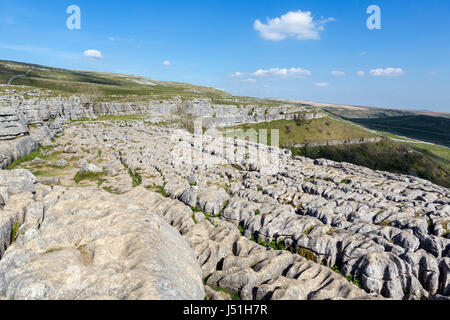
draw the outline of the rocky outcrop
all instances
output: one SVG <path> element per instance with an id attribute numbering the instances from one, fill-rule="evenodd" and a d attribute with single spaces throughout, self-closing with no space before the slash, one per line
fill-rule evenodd
<path id="1" fill-rule="evenodd" d="M 415 177 L 376 171 L 353 165 L 320 159 L 315 160 L 299 157 L 292 158 L 288 152 L 266 146 L 229 139 L 219 139 L 207 136 L 199 138 L 173 129 L 144 127 L 136 123 L 126 126 L 121 134 L 105 126 L 94 142 L 86 139 L 85 144 L 97 144 L 103 135 L 112 136 L 116 146 L 123 146 L 121 158 L 130 168 L 137 169 L 142 177 L 152 177 L 143 181 L 143 185 L 164 184 L 164 192 L 169 197 L 177 199 L 196 211 L 203 211 L 213 225 L 217 216 L 241 228 L 244 236 L 258 243 L 278 248 L 317 264 L 339 271 L 343 276 L 358 282 L 366 292 L 396 299 L 414 299 L 443 296 L 447 270 L 439 267 L 441 258 L 448 257 L 450 240 L 435 233 L 430 226 L 432 216 L 435 222 L 441 221 L 449 215 L 450 195 L 447 189 Z M 224 282 L 232 292 L 242 294 L 245 284 L 253 278 L 238 278 L 241 284 Z M 224 256 L 203 266 L 213 273 L 224 270 L 214 269 Z M 196 253 L 212 257 L 216 255 L 212 248 L 196 249 Z M 210 287 L 222 285 L 211 278 Z M 128 141 L 139 141 L 132 150 Z M 200 189 L 207 191 L 203 203 Z M 94 126 L 86 136 L 94 135 Z M 221 190 L 225 190 L 228 196 L 221 196 Z M 249 298 L 271 296 L 260 294 Z M 220 273 L 219 279 L 224 279 L 224 274 Z M 263 282 L 256 282 L 255 289 Z M 438 234 L 447 234 L 444 230 Z"/>
<path id="2" fill-rule="evenodd" d="M 383 139 L 380 137 L 378 138 L 363 138 L 359 139 L 339 140 L 334 140 L 321 142 L 317 142 L 305 144 L 298 144 L 294 146 L 297 148 L 303 148 L 307 146 L 309 147 L 330 146 L 340 145 L 353 144 L 357 144 L 372 143 L 379 142 Z"/>
<path id="3" fill-rule="evenodd" d="M 28 130 L 28 125 L 27 121 L 22 114 L 15 110 L 11 108 L 5 107 L 0 107 L 0 140 L 11 140 L 21 136 L 27 135 L 29 131 Z"/>
<path id="4" fill-rule="evenodd" d="M 34 96 L 25 98 L 21 94 L 0 96 L 0 104 L 19 110 L 28 121 L 28 125 L 39 124 L 44 124 L 51 119 L 76 120 L 83 118 L 95 118 L 104 115 L 128 115 L 143 114 L 167 120 L 179 118 L 180 112 L 202 118 L 203 124 L 208 127 L 215 126 L 221 127 L 247 123 L 252 123 L 272 121 L 283 119 L 294 119 L 300 117 L 304 119 L 315 119 L 325 117 L 324 113 L 309 110 L 304 107 L 289 104 L 278 106 L 240 105 L 238 102 L 224 105 L 215 104 L 208 99 L 195 99 L 188 101 L 184 101 L 179 98 L 175 98 L 168 100 L 151 100 L 139 102 L 91 102 L 87 99 L 74 96 L 68 98 L 62 97 L 46 97 Z"/>
<path id="5" fill-rule="evenodd" d="M 34 151 L 38 149 L 38 142 L 30 137 L 22 137 L 17 139 L 9 141 L 0 141 L 0 169 L 6 168 L 10 164 L 15 161 L 20 159 Z"/>
<path id="6" fill-rule="evenodd" d="M 203 299 L 205 295 L 213 299 L 228 299 L 238 296 L 243 299 L 366 299 L 380 298 L 405 299 L 445 299 L 449 297 L 449 272 L 450 244 L 448 224 L 450 217 L 450 190 L 415 177 L 371 170 L 363 167 L 321 159 L 315 160 L 292 156 L 289 151 L 245 141 L 204 135 L 192 135 L 183 130 L 150 125 L 145 121 L 117 122 L 90 122 L 65 126 L 64 135 L 55 139 L 53 148 L 63 158 L 51 163 L 62 186 L 47 187 L 39 183 L 26 171 L 0 172 L 0 203 L 0 296 L 12 299 L 159 299 Z M 55 121 L 48 121 L 30 131 L 31 136 L 1 142 L 9 145 L 17 141 L 35 141 L 32 136 L 50 137 L 45 133 Z M 73 176 L 80 171 L 101 173 L 101 180 L 75 184 Z M 70 177 L 58 167 L 59 163 L 73 166 Z M 35 159 L 26 166 L 41 166 L 47 163 Z M 85 106 L 98 113 L 95 105 Z M 2 157 L 10 161 L 14 156 Z"/>
<path id="7" fill-rule="evenodd" d="M 113 196 L 101 191 L 89 190 L 68 190 L 41 186 L 39 191 L 40 201 L 29 200 L 20 211 L 13 199 L 8 200 L 7 208 L 0 212 L 2 218 L 9 211 L 16 209 L 18 213 L 13 219 L 21 224 L 17 237 L 0 261 L 0 295 L 9 299 L 149 299 L 155 300 L 164 299 L 190 300 L 203 299 L 205 295 L 202 281 L 201 272 L 194 253 L 177 231 L 151 210 L 129 201 L 127 196 Z"/>

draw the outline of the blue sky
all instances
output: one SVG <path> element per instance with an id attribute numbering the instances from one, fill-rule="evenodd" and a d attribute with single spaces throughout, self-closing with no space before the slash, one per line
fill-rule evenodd
<path id="1" fill-rule="evenodd" d="M 134 74 L 159 80 L 178 81 L 211 86 L 239 95 L 301 99 L 325 102 L 450 112 L 450 4 L 449 0 L 415 1 L 406 0 L 284 1 L 249 0 L 169 1 L 93 1 L 89 0 L 53 1 L 0 0 L 0 59 L 28 62 L 66 68 Z M 381 9 L 382 30 L 369 30 L 365 24 L 369 16 L 366 11 L 369 5 L 378 5 Z M 69 30 L 66 26 L 67 15 L 66 10 L 69 5 L 78 5 L 81 10 L 81 30 Z M 89 49 L 101 51 L 102 59 L 96 59 L 83 55 Z"/>

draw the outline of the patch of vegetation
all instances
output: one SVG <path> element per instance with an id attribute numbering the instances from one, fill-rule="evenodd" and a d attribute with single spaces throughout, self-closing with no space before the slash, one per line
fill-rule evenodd
<path id="1" fill-rule="evenodd" d="M 318 262 L 318 260 L 314 253 L 311 251 L 305 248 L 298 248 L 297 252 L 298 254 L 306 259 L 314 262 Z"/>
<path id="2" fill-rule="evenodd" d="M 31 170 L 31 173 L 37 177 L 55 177 L 59 176 L 60 172 L 59 171 L 54 169 L 50 170 L 46 170 L 38 169 L 36 170 Z"/>
<path id="3" fill-rule="evenodd" d="M 238 165 L 234 164 L 230 165 L 237 170 L 240 171 L 244 170 Z"/>
<path id="4" fill-rule="evenodd" d="M 270 248 L 274 250 L 286 250 L 284 243 L 280 242 L 279 242 L 276 240 L 270 241 L 272 242 L 267 242 L 263 240 L 260 238 L 258 238 L 257 243 L 267 248 Z"/>
<path id="5" fill-rule="evenodd" d="M 43 253 L 46 254 L 52 253 L 54 252 L 58 252 L 63 250 L 63 248 L 52 248 L 47 250 Z"/>
<path id="6" fill-rule="evenodd" d="M 142 177 L 139 173 L 137 169 L 133 172 L 129 167 L 128 172 L 128 173 L 132 179 L 133 188 L 134 187 L 136 187 L 142 184 Z"/>
<path id="7" fill-rule="evenodd" d="M 322 118 L 311 120 L 281 120 L 270 122 L 251 124 L 246 124 L 237 126 L 230 128 L 236 130 L 229 136 L 234 136 L 241 139 L 245 139 L 245 131 L 251 130 L 255 130 L 257 134 L 261 130 L 267 130 L 267 141 L 259 141 L 260 143 L 271 144 L 271 130 L 279 130 L 279 143 L 281 147 L 293 147 L 300 144 L 308 144 L 320 142 L 324 142 L 338 140 L 351 140 L 375 137 L 378 136 L 354 125 L 329 118 Z"/>
<path id="8" fill-rule="evenodd" d="M 21 225 L 21 223 L 17 222 L 15 222 L 12 227 L 11 229 L 10 240 L 10 244 L 14 243 L 18 235 L 18 232 Z"/>
<path id="9" fill-rule="evenodd" d="M 39 158 L 46 161 L 54 161 L 59 159 L 59 154 L 60 156 L 61 152 L 54 152 L 50 154 L 45 154 L 41 151 L 44 150 L 49 150 L 51 149 L 46 149 L 41 146 L 40 145 L 39 149 L 13 162 L 6 167 L 6 170 L 11 170 L 16 169 L 20 167 L 25 163 L 33 160 L 37 158 Z"/>
<path id="10" fill-rule="evenodd" d="M 404 136 L 431 142 L 450 147 L 450 131 L 447 129 L 450 128 L 450 118 L 432 116 L 422 115 L 415 115 L 407 115 L 391 117 L 352 119 L 351 120 L 372 129 L 385 131 Z"/>
<path id="11" fill-rule="evenodd" d="M 384 227 L 389 227 L 392 221 L 388 219 L 383 221 L 379 223 L 377 224 Z"/>
<path id="12" fill-rule="evenodd" d="M 313 229 L 314 231 L 315 226 L 312 226 L 308 228 L 304 231 L 305 236 L 306 235 L 307 235 L 311 233 L 312 231 Z"/>
<path id="13" fill-rule="evenodd" d="M 165 186 L 165 185 L 161 186 L 146 186 L 145 188 L 152 191 L 156 192 L 162 195 L 163 197 L 168 198 L 169 196 L 169 194 L 164 190 Z"/>
<path id="14" fill-rule="evenodd" d="M 86 172 L 82 173 L 78 172 L 77 173 L 74 178 L 75 183 L 78 184 L 83 181 L 94 181 L 101 184 L 100 181 L 105 181 L 101 178 L 106 174 L 102 172 L 97 173 L 93 172 Z"/>
<path id="15" fill-rule="evenodd" d="M 361 284 L 360 286 L 359 280 L 354 277 L 354 276 L 350 274 L 346 276 L 344 276 L 340 270 L 340 268 L 336 265 L 334 266 L 331 267 L 331 268 L 334 272 L 343 277 L 347 279 L 346 280 L 352 283 L 358 287 L 358 288 L 362 289 Z"/>
<path id="16" fill-rule="evenodd" d="M 102 187 L 103 190 L 109 193 L 114 194 L 121 194 L 116 188 L 109 186 L 105 186 L 107 187 Z"/>

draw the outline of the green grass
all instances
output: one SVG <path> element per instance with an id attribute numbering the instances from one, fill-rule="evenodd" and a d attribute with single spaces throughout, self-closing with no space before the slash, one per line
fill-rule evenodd
<path id="1" fill-rule="evenodd" d="M 128 172 L 128 173 L 132 179 L 132 181 L 133 187 L 137 187 L 141 185 L 142 183 L 142 177 L 139 173 L 138 170 L 136 170 L 133 172 L 129 167 Z"/>
<path id="2" fill-rule="evenodd" d="M 60 171 L 58 169 L 56 170 L 54 169 L 50 170 L 46 170 L 36 169 L 38 170 L 33 170 L 31 171 L 33 175 L 34 175 L 37 177 L 56 177 L 60 175 Z"/>
<path id="3" fill-rule="evenodd" d="M 356 286 L 361 289 L 362 288 L 359 282 L 354 276 L 350 274 L 346 276 L 343 275 L 338 266 L 337 267 L 336 265 L 331 267 L 332 270 L 339 275 L 346 278 L 346 280 L 352 283 Z"/>
<path id="4" fill-rule="evenodd" d="M 266 144 L 271 144 L 271 130 L 279 130 L 280 147 L 292 146 L 300 144 L 306 144 L 339 140 L 344 140 L 369 138 L 376 137 L 376 135 L 358 127 L 345 122 L 340 122 L 328 117 L 320 119 L 298 121 L 292 120 L 281 120 L 270 122 L 251 124 L 245 124 L 230 128 L 236 131 L 228 136 L 235 136 L 239 138 L 245 138 L 244 131 L 251 130 L 255 130 L 258 136 L 260 130 L 267 130 L 267 139 Z"/>
<path id="5" fill-rule="evenodd" d="M 10 170 L 15 169 L 20 167 L 25 163 L 33 160 L 37 158 L 39 158 L 46 161 L 54 161 L 59 160 L 59 155 L 60 157 L 61 152 L 54 152 L 50 154 L 43 154 L 42 151 L 47 149 L 40 147 L 39 149 L 13 162 L 6 167 L 7 170 Z"/>
<path id="6" fill-rule="evenodd" d="M 450 118 L 421 115 L 409 115 L 407 116 L 402 116 L 378 118 L 362 119 L 353 119 L 351 120 L 372 129 L 384 131 L 394 134 L 396 134 L 415 139 L 418 139 L 450 147 Z"/>
<path id="7" fill-rule="evenodd" d="M 10 244 L 14 243 L 18 235 L 18 231 L 21 225 L 19 222 L 15 222 L 12 227 L 11 231 L 10 240 Z"/>
<path id="8" fill-rule="evenodd" d="M 97 182 L 98 185 L 101 185 L 105 180 L 101 178 L 106 174 L 102 172 L 97 173 L 95 172 L 86 172 L 82 173 L 78 172 L 75 176 L 74 179 L 75 183 L 79 184 L 80 182 L 85 181 L 93 181 Z"/>
<path id="9" fill-rule="evenodd" d="M 313 252 L 305 248 L 298 248 L 297 253 L 301 256 L 308 260 L 315 262 L 319 262 L 317 260 L 317 258 Z"/>
<path id="10" fill-rule="evenodd" d="M 165 186 L 146 186 L 145 188 L 152 191 L 156 192 L 162 195 L 163 197 L 168 198 L 169 196 L 169 195 L 164 189 Z"/>
<path id="11" fill-rule="evenodd" d="M 102 187 L 103 190 L 109 193 L 114 194 L 121 194 L 116 188 L 109 186 L 105 186 L 107 187 Z"/>
<path id="12" fill-rule="evenodd" d="M 448 173 L 450 173 L 450 148 L 438 145 L 433 145 L 421 143 L 417 143 L 401 142 L 407 145 L 413 149 L 420 152 L 429 157 L 436 162 Z"/>

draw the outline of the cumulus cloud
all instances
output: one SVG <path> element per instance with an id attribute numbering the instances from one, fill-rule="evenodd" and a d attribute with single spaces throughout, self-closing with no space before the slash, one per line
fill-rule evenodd
<path id="1" fill-rule="evenodd" d="M 236 72 L 229 77 L 236 78 L 241 78 L 245 77 L 252 78 L 264 78 L 262 77 L 271 78 L 303 78 L 312 75 L 311 71 L 305 69 L 292 67 L 293 68 L 280 68 L 260 69 L 252 73 L 248 73 Z"/>
<path id="2" fill-rule="evenodd" d="M 346 75 L 346 73 L 342 71 L 333 71 L 332 70 L 331 75 L 338 77 L 341 77 Z"/>
<path id="3" fill-rule="evenodd" d="M 372 76 L 379 77 L 391 77 L 400 76 L 404 74 L 405 72 L 400 68 L 386 68 L 384 69 L 380 68 L 378 69 L 374 69 L 370 71 L 370 75 Z"/>
<path id="4" fill-rule="evenodd" d="M 322 20 L 315 20 L 310 11 L 304 12 L 300 10 L 297 11 L 290 11 L 280 17 L 272 19 L 268 19 L 266 24 L 260 21 L 259 19 L 254 22 L 254 29 L 259 32 L 260 36 L 265 39 L 275 41 L 283 40 L 290 37 L 295 38 L 298 40 L 320 40 L 320 32 L 325 30 L 324 26 L 327 22 L 336 20 L 333 18 Z"/>
<path id="5" fill-rule="evenodd" d="M 99 51 L 94 49 L 90 49 L 85 51 L 84 52 L 84 56 L 89 57 L 87 58 L 98 59 L 102 59 L 103 57 L 102 53 Z"/>
<path id="6" fill-rule="evenodd" d="M 309 76 L 312 74 L 311 71 L 305 69 L 292 67 L 294 68 L 272 68 L 265 70 L 262 69 L 258 70 L 252 74 L 255 77 L 276 76 L 279 77 L 294 77 L 305 76 Z"/>
<path id="7" fill-rule="evenodd" d="M 172 66 L 172 63 L 168 60 L 166 60 L 162 62 L 163 65 L 168 67 Z"/>
<path id="8" fill-rule="evenodd" d="M 245 73 L 239 72 L 235 72 L 235 73 L 230 75 L 229 77 L 233 78 L 237 78 L 245 76 Z"/>
<path id="9" fill-rule="evenodd" d="M 318 87 L 328 87 L 329 85 L 329 83 L 323 82 L 322 82 L 315 83 L 315 86 Z"/>
<path id="10" fill-rule="evenodd" d="M 365 76 L 365 72 L 360 70 L 361 71 L 357 71 L 356 74 L 360 77 L 364 77 Z"/>

